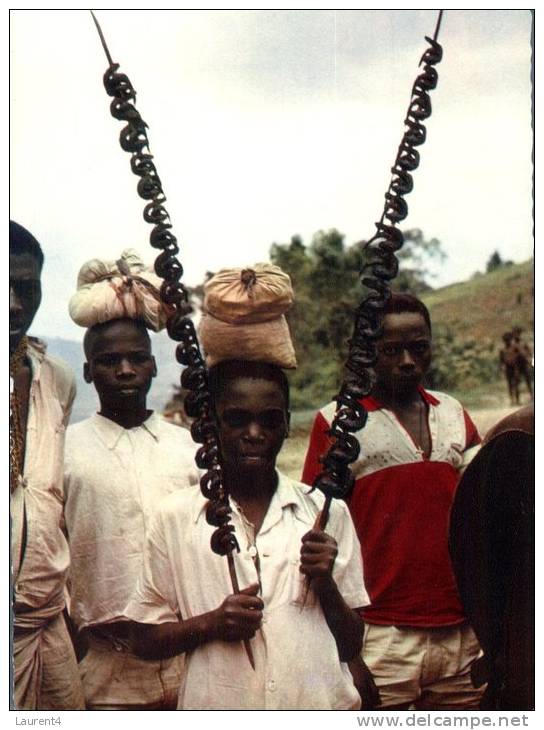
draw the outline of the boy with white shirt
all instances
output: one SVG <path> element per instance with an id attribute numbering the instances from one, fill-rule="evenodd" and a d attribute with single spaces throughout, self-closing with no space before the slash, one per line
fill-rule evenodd
<path id="1" fill-rule="evenodd" d="M 326 533 L 313 527 L 324 498 L 281 474 L 275 468 L 276 457 L 288 432 L 288 384 L 282 369 L 266 362 L 223 361 L 210 370 L 210 385 L 218 422 L 225 485 L 232 509 L 232 522 L 242 551 L 234 556 L 242 592 L 233 596 L 226 559 L 210 551 L 210 538 L 214 528 L 206 522 L 206 500 L 197 486 L 171 496 L 157 509 L 146 543 L 144 569 L 125 615 L 135 622 L 134 637 L 136 651 L 149 659 L 186 654 L 186 669 L 179 695 L 178 709 L 245 709 L 249 710 L 280 709 L 359 709 L 360 699 L 346 663 L 358 655 L 362 639 L 362 623 L 356 610 L 369 602 L 364 587 L 359 544 L 347 509 L 342 502 L 333 501 Z M 300 601 L 306 575 L 311 581 L 311 591 L 303 608 Z M 245 653 L 243 641 L 250 640 L 256 666 L 253 670 Z"/>
<path id="2" fill-rule="evenodd" d="M 152 514 L 161 499 L 176 490 L 198 482 L 198 472 L 194 464 L 195 445 L 186 430 L 168 423 L 160 416 L 147 409 L 146 399 L 156 368 L 146 323 L 126 317 L 98 323 L 87 330 L 84 341 L 85 356 L 84 375 L 86 382 L 94 384 L 100 401 L 100 411 L 89 419 L 71 426 L 67 431 L 65 469 L 65 517 L 71 552 L 70 586 L 72 619 L 90 647 L 80 664 L 87 709 L 112 710 L 174 709 L 183 666 L 178 658 L 148 662 L 142 661 L 131 652 L 128 640 L 131 625 L 123 615 L 123 610 L 133 591 L 142 560 L 142 551 Z"/>

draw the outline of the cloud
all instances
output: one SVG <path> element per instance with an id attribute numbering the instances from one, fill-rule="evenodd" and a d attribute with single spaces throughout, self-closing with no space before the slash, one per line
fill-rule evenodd
<path id="1" fill-rule="evenodd" d="M 426 46 L 423 36 L 433 31 L 436 11 L 253 11 L 99 11 L 99 17 L 112 52 L 138 91 L 138 108 L 150 127 L 149 137 L 179 241 L 188 284 L 198 284 L 205 271 L 266 259 L 271 242 L 284 242 L 298 232 L 308 241 L 316 230 L 336 226 L 350 243 L 370 236 L 381 213 L 390 170 L 403 130 L 403 120 L 420 57 Z M 82 262 L 94 256 L 113 257 L 130 244 L 151 261 L 153 256 L 128 158 L 116 142 L 122 125 L 110 117 L 101 78 L 107 64 L 87 11 L 13 11 L 11 33 L 11 213 L 43 241 L 47 257 L 43 304 L 36 325 L 70 337 L 75 332 L 65 312 Z M 482 266 L 496 247 L 504 257 L 522 261 L 531 255 L 530 14 L 526 11 L 490 11 L 447 11 L 441 32 L 444 49 L 438 88 L 432 93 L 433 112 L 405 223 L 441 240 L 450 257 L 438 283 L 461 279 Z"/>

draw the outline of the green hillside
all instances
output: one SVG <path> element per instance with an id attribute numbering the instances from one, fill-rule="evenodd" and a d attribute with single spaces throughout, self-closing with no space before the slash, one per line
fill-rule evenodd
<path id="1" fill-rule="evenodd" d="M 534 293 L 533 260 L 519 264 L 515 264 L 501 268 L 491 273 L 479 276 L 468 281 L 441 288 L 422 296 L 431 313 L 433 324 L 438 329 L 444 326 L 454 329 L 459 337 L 470 337 L 478 341 L 487 341 L 495 343 L 499 349 L 502 333 L 516 325 L 524 327 L 526 340 L 531 341 L 534 325 Z"/>
<path id="2" fill-rule="evenodd" d="M 433 363 L 430 373 L 430 385 L 440 389 L 448 390 L 459 397 L 467 405 L 481 407 L 500 404 L 506 397 L 506 390 L 503 376 L 499 367 L 498 357 L 502 344 L 502 334 L 516 326 L 523 328 L 523 339 L 533 348 L 534 312 L 534 291 L 533 260 L 503 267 L 491 273 L 478 276 L 470 280 L 432 291 L 422 297 L 430 310 L 433 326 Z"/>
<path id="3" fill-rule="evenodd" d="M 463 401 L 478 407 L 496 404 L 505 394 L 505 386 L 498 359 L 503 333 L 515 326 L 522 327 L 524 340 L 532 347 L 534 319 L 534 289 L 533 260 L 518 264 L 505 265 L 490 273 L 477 275 L 469 280 L 424 293 L 420 295 L 430 309 L 433 326 L 433 362 L 426 381 L 426 386 L 459 395 Z M 351 249 L 345 249 L 339 236 L 337 259 L 320 260 L 312 250 L 309 255 L 303 246 L 275 249 L 284 256 L 279 263 L 292 277 L 296 294 L 295 305 L 288 316 L 297 354 L 299 367 L 289 375 L 294 411 L 305 411 L 322 405 L 325 394 L 332 396 L 339 386 L 347 353 L 347 343 L 352 330 L 353 310 L 361 296 L 361 286 L 349 257 Z"/>

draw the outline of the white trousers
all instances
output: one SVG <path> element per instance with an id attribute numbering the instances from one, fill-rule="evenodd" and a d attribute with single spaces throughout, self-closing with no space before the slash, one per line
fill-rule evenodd
<path id="1" fill-rule="evenodd" d="M 380 693 L 381 708 L 408 703 L 416 710 L 469 710 L 478 709 L 485 686 L 477 689 L 473 687 L 470 676 L 471 664 L 482 654 L 472 628 L 467 624 L 451 627 L 426 629 L 366 624 L 362 656 L 373 676 Z"/>

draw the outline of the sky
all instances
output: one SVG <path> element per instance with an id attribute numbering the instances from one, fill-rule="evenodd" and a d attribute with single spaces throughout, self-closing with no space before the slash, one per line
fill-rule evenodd
<path id="1" fill-rule="evenodd" d="M 315 232 L 335 227 L 343 233 L 347 244 L 371 237 L 381 213 L 419 59 L 428 45 L 423 36 L 433 34 L 437 15 L 435 10 L 122 10 L 96 12 L 111 52 L 138 92 L 137 108 L 149 126 L 148 135 L 178 241 L 187 285 L 200 284 L 206 271 L 267 260 L 271 243 L 286 243 L 296 233 L 308 244 Z M 13 10 L 10 15 L 10 216 L 32 231 L 44 247 L 43 302 L 31 331 L 41 335 L 81 339 L 83 330 L 71 322 L 66 310 L 82 264 L 91 257 L 117 258 L 125 247 L 135 247 L 150 264 L 155 256 L 148 242 L 151 227 L 142 220 L 143 202 L 136 193 L 137 180 L 117 139 L 123 124 L 112 118 L 101 78 L 108 65 L 90 14 L 83 10 Z M 433 115 L 426 121 L 427 135 L 403 228 L 418 228 L 441 241 L 448 259 L 436 269 L 435 287 L 462 280 L 484 267 L 496 248 L 504 259 L 524 261 L 532 255 L 531 17 L 528 10 L 446 10 L 439 37 L 444 50 L 437 89 L 431 92 Z"/>

